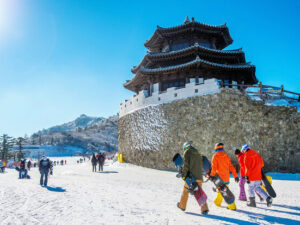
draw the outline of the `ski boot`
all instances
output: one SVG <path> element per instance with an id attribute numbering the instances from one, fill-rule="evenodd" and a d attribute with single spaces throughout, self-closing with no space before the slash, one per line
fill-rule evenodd
<path id="1" fill-rule="evenodd" d="M 230 210 L 234 210 L 235 212 L 236 208 L 235 202 L 233 202 L 233 203 L 228 205 L 227 208 L 228 209 Z"/>
<path id="2" fill-rule="evenodd" d="M 269 207 L 273 206 L 272 205 L 272 198 L 269 196 L 266 200 L 268 208 Z"/>
<path id="3" fill-rule="evenodd" d="M 180 202 L 178 202 L 177 205 L 177 207 L 183 211 L 184 211 L 186 210 L 180 207 Z"/>
<path id="4" fill-rule="evenodd" d="M 223 202 L 223 197 L 219 191 L 218 190 L 217 196 L 214 201 L 215 205 L 217 206 L 221 206 L 222 200 Z"/>
<path id="5" fill-rule="evenodd" d="M 255 197 L 249 197 L 250 203 L 246 205 L 248 206 L 251 207 L 256 207 Z"/>
<path id="6" fill-rule="evenodd" d="M 201 214 L 206 215 L 208 214 L 209 210 L 204 210 L 206 211 L 202 211 Z"/>

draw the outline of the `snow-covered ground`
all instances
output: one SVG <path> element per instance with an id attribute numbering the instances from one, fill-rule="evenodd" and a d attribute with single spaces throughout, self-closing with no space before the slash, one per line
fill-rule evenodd
<path id="1" fill-rule="evenodd" d="M 230 211 L 223 207 L 217 207 L 212 203 L 216 194 L 212 190 L 212 186 L 209 182 L 204 184 L 204 189 L 208 196 L 208 203 L 210 210 L 209 215 L 205 216 L 201 215 L 199 207 L 193 197 L 190 197 L 185 213 L 178 209 L 175 204 L 179 201 L 184 182 L 175 177 L 175 172 L 161 171 L 139 167 L 132 165 L 107 162 L 103 172 L 92 173 L 92 168 L 89 161 L 81 164 L 77 164 L 78 157 L 71 157 L 67 158 L 67 165 L 54 167 L 54 175 L 49 178 L 48 188 L 39 186 L 39 176 L 38 169 L 34 168 L 28 173 L 32 176 L 30 180 L 19 180 L 17 171 L 8 168 L 5 174 L 0 174 L 0 224 L 64 224 L 109 224 L 113 225 L 122 224 L 185 224 L 243 224 L 247 225 L 254 224 L 300 224 L 300 181 L 299 174 L 284 176 L 280 174 L 273 173 L 273 185 L 277 193 L 278 197 L 274 199 L 274 205 L 268 209 L 265 203 L 258 203 L 256 208 L 246 207 L 246 202 L 236 201 L 238 211 Z M 230 187 L 237 197 L 238 191 L 238 185 L 232 180 Z"/>

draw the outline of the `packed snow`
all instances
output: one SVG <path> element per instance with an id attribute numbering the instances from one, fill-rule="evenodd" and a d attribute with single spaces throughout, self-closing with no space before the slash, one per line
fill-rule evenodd
<path id="1" fill-rule="evenodd" d="M 67 165 L 54 167 L 54 175 L 49 177 L 48 187 L 40 187 L 39 182 L 39 173 L 37 168 L 33 168 L 28 172 L 32 179 L 18 179 L 18 172 L 13 169 L 6 169 L 5 173 L 0 175 L 0 194 L 1 198 L 0 209 L 0 224 L 6 225 L 11 224 L 77 224 L 109 224 L 113 225 L 120 224 L 177 224 L 215 224 L 243 224 L 247 225 L 256 224 L 300 224 L 300 207 L 299 203 L 300 197 L 300 179 L 299 174 L 288 174 L 272 173 L 273 179 L 273 185 L 278 197 L 274 199 L 272 207 L 268 208 L 265 202 L 257 204 L 257 208 L 248 208 L 245 202 L 236 201 L 238 211 L 228 211 L 224 202 L 221 208 L 214 205 L 213 201 L 216 194 L 212 190 L 211 182 L 204 183 L 203 187 L 208 196 L 209 214 L 205 216 L 201 215 L 199 206 L 191 195 L 185 212 L 178 209 L 176 205 L 180 198 L 183 187 L 183 180 L 176 178 L 176 172 L 155 170 L 136 166 L 129 164 L 112 163 L 111 159 L 107 160 L 104 167 L 104 172 L 93 173 L 91 163 L 87 160 L 83 163 L 77 163 L 78 157 L 63 158 L 67 160 Z M 236 196 L 238 195 L 238 186 L 232 178 L 230 187 Z M 62 158 L 54 158 L 56 161 Z"/>

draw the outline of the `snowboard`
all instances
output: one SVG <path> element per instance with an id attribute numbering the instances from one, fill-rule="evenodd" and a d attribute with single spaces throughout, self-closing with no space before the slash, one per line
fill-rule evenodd
<path id="1" fill-rule="evenodd" d="M 206 156 L 202 156 L 203 160 L 203 174 L 205 175 L 209 175 L 211 170 L 211 164 L 209 160 L 208 160 Z"/>
<path id="2" fill-rule="evenodd" d="M 267 193 L 273 198 L 275 198 L 276 197 L 276 193 L 271 185 L 264 172 L 263 171 L 262 169 L 261 171 L 262 177 L 262 181 L 266 190 L 267 190 Z"/>
<path id="3" fill-rule="evenodd" d="M 200 207 L 204 205 L 206 203 L 207 197 L 205 193 L 201 187 L 200 187 L 196 181 L 196 179 L 191 175 L 193 174 L 189 173 L 185 180 L 185 181 L 189 188 L 189 192 L 194 195 L 195 198 Z M 173 158 L 173 161 L 179 173 L 180 176 L 181 174 L 182 167 L 183 165 L 183 161 L 181 156 L 178 152 Z"/>
<path id="4" fill-rule="evenodd" d="M 231 204 L 235 201 L 235 197 L 234 195 L 223 181 L 216 175 L 216 179 L 212 180 L 211 180 L 214 184 L 216 186 L 216 190 L 220 191 L 220 192 L 224 199 L 227 204 Z M 203 173 L 207 176 L 209 176 L 211 171 L 211 164 L 209 160 L 208 160 L 206 156 L 203 156 Z"/>

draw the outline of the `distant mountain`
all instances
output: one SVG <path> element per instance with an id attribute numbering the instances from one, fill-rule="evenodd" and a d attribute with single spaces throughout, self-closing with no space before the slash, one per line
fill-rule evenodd
<path id="1" fill-rule="evenodd" d="M 63 132 L 74 131 L 78 128 L 84 128 L 92 125 L 104 119 L 103 117 L 90 117 L 84 114 L 81 115 L 73 121 L 59 125 L 51 127 L 47 129 L 44 129 L 41 131 L 36 132 L 39 134 L 47 134 L 57 132 Z"/>
<path id="2" fill-rule="evenodd" d="M 79 117 L 73 121 L 52 127 L 38 132 L 33 134 L 27 141 L 27 145 L 36 146 L 57 146 L 61 148 L 63 146 L 74 147 L 84 149 L 84 151 L 96 151 L 100 150 L 109 151 L 118 151 L 118 135 L 117 128 L 119 115 L 112 116 L 106 119 L 102 117 L 90 117 L 83 114 Z"/>

